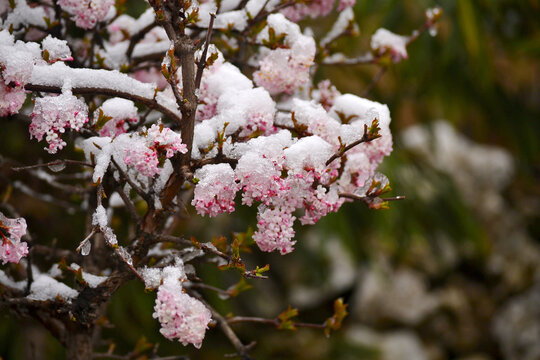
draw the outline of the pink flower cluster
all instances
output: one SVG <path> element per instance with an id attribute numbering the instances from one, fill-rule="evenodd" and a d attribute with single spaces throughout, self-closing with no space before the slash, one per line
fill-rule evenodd
<path id="1" fill-rule="evenodd" d="M 260 62 L 260 68 L 253 76 L 256 84 L 265 88 L 270 94 L 274 95 L 282 93 L 290 94 L 299 87 L 309 81 L 309 68 L 313 63 L 315 51 L 314 43 L 307 42 L 307 43 L 295 45 L 289 49 L 283 49 L 281 48 L 273 50 Z"/>
<path id="2" fill-rule="evenodd" d="M 206 330 L 211 319 L 211 312 L 202 302 L 184 293 L 180 282 L 178 278 L 174 276 L 168 276 L 163 279 L 163 283 L 158 289 L 153 317 L 158 319 L 161 325 L 160 333 L 170 340 L 178 339 L 184 346 L 188 344 L 193 344 L 196 348 L 200 348 L 205 335 Z"/>
<path id="3" fill-rule="evenodd" d="M 340 0 L 339 3 L 338 7 L 338 11 L 341 11 L 349 7 L 353 7 L 355 5 L 356 1 L 357 0 Z"/>
<path id="4" fill-rule="evenodd" d="M 327 15 L 332 9 L 334 4 L 334 0 L 315 0 L 303 3 L 298 3 L 292 6 L 286 8 L 281 11 L 287 18 L 294 22 L 297 22 L 309 15 L 312 19 L 319 17 Z"/>
<path id="5" fill-rule="evenodd" d="M 260 61 L 260 69 L 253 74 L 254 82 L 258 85 L 263 87 L 272 95 L 276 95 L 282 93 L 290 94 L 301 86 L 306 84 L 310 80 L 309 69 L 313 63 L 316 49 L 313 38 L 302 34 L 298 25 L 293 23 L 288 20 L 281 14 L 273 14 L 268 17 L 268 26 L 258 35 L 258 40 L 262 42 L 270 40 L 270 30 L 271 28 L 278 37 L 285 35 L 285 37 L 282 45 L 275 49 L 269 50 L 265 57 Z"/>
<path id="6" fill-rule="evenodd" d="M 25 235 L 27 226 L 24 218 L 19 218 L 11 219 L 6 217 L 0 212 L 0 259 L 4 265 L 8 262 L 14 263 L 18 263 L 22 257 L 26 256 L 28 252 L 28 247 L 26 242 L 21 242 L 21 237 Z"/>
<path id="7" fill-rule="evenodd" d="M 295 218 L 292 214 L 292 212 L 279 207 L 274 209 L 270 208 L 260 207 L 257 217 L 257 223 L 258 227 L 257 231 L 253 236 L 253 238 L 261 250 L 266 252 L 279 251 L 283 255 L 291 252 L 295 243 L 292 239 L 294 237 L 295 233 L 293 229 L 293 223 Z"/>
<path id="8" fill-rule="evenodd" d="M 88 122 L 87 107 L 85 103 L 73 96 L 69 85 L 65 85 L 62 90 L 62 94 L 55 96 L 47 96 L 35 99 L 35 105 L 31 115 L 32 121 L 29 128 L 31 138 L 35 138 L 40 142 L 45 135 L 45 139 L 49 145 L 44 149 L 53 154 L 64 147 L 66 143 L 60 136 L 68 129 L 78 131 Z"/>
<path id="9" fill-rule="evenodd" d="M 318 93 L 318 100 L 325 110 L 329 111 L 332 106 L 333 106 L 335 98 L 341 94 L 336 88 L 329 80 L 323 80 L 317 85 Z"/>
<path id="10" fill-rule="evenodd" d="M 133 141 L 132 147 L 127 149 L 124 158 L 125 164 L 133 166 L 142 174 L 149 177 L 152 177 L 161 172 L 160 163 L 160 157 L 167 159 L 172 157 L 176 152 L 187 153 L 187 146 L 181 142 L 181 136 L 170 129 L 159 125 L 154 124 L 148 130 L 145 135 Z"/>
<path id="11" fill-rule="evenodd" d="M 12 87 L 0 81 L 0 117 L 6 116 L 12 114 L 18 113 L 23 104 L 26 99 L 26 94 L 22 86 L 18 86 Z"/>
<path id="12" fill-rule="evenodd" d="M 271 159 L 264 154 L 259 154 L 254 152 L 250 152 L 241 158 L 236 168 L 236 173 L 242 185 L 242 203 L 250 206 L 256 201 L 267 205 L 271 204 L 273 198 L 281 195 L 285 195 L 290 189 L 288 183 L 280 177 L 283 169 L 284 157 Z"/>
<path id="13" fill-rule="evenodd" d="M 258 136 L 244 143 L 230 144 L 229 155 L 238 160 L 234 169 L 228 164 L 207 165 L 198 170 L 195 177 L 200 180 L 195 186 L 195 196 L 192 203 L 200 214 L 216 215 L 220 213 L 233 211 L 236 193 L 241 190 L 242 204 L 250 206 L 258 203 L 257 228 L 254 239 L 262 251 L 279 251 L 282 255 L 291 252 L 295 242 L 293 225 L 296 219 L 295 211 L 303 211 L 298 220 L 303 224 L 313 224 L 329 213 L 337 211 L 346 200 L 339 193 L 352 193 L 363 196 L 379 164 L 392 151 L 392 138 L 389 127 L 390 117 L 388 108 L 384 105 L 349 94 L 342 95 L 325 82 L 319 90 L 312 93 L 319 102 L 295 99 L 290 103 L 292 115 L 281 117 L 275 122 L 300 131 L 300 137 L 294 137 L 288 129 L 264 136 Z M 381 137 L 355 146 L 347 151 L 346 156 L 336 158 L 327 165 L 328 160 L 344 146 L 358 141 L 363 137 L 365 126 L 372 126 L 376 120 Z M 219 109 L 227 103 L 220 98 L 216 117 L 225 116 Z M 210 126 L 216 119 L 204 120 L 201 126 Z M 327 110 L 320 104 L 325 103 Z M 250 126 L 248 121 L 243 127 Z"/>
<path id="14" fill-rule="evenodd" d="M 221 213 L 225 212 L 232 213 L 235 209 L 235 195 L 239 188 L 235 180 L 235 175 L 233 170 L 229 164 L 209 164 L 196 171 L 195 178 L 199 180 L 195 189 L 192 203 L 200 215 L 207 215 L 214 217 Z"/>
<path id="15" fill-rule="evenodd" d="M 97 22 L 101 21 L 105 18 L 109 11 L 110 7 L 114 5 L 114 0 L 58 0 L 58 5 L 60 5 L 63 10 L 73 15 L 73 19 L 78 27 L 85 29 L 93 28 Z"/>

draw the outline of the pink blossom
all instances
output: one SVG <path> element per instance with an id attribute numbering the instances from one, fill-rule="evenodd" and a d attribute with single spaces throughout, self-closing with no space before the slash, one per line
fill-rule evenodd
<path id="1" fill-rule="evenodd" d="M 21 238 L 26 232 L 26 222 L 24 218 L 19 218 L 11 219 L 6 217 L 0 212 L 0 233 L 1 237 L 0 242 L 0 259 L 4 265 L 8 262 L 18 263 L 22 257 L 26 256 L 28 252 L 28 247 L 26 242 L 20 242 Z"/>
<path id="2" fill-rule="evenodd" d="M 135 143 L 133 147 L 128 149 L 124 158 L 125 165 L 130 165 L 134 167 L 142 174 L 149 177 L 152 177 L 157 174 L 162 170 L 158 167 L 159 163 L 157 152 L 153 149 L 148 148 L 146 145 L 139 143 Z"/>
<path id="3" fill-rule="evenodd" d="M 314 224 L 321 218 L 332 212 L 337 212 L 344 202 L 344 200 L 339 197 L 335 188 L 327 191 L 323 186 L 319 185 L 316 190 L 310 191 L 309 196 L 306 197 L 304 203 L 305 215 L 300 219 L 301 225 Z"/>
<path id="4" fill-rule="evenodd" d="M 170 340 L 178 339 L 184 346 L 188 344 L 193 344 L 196 348 L 200 348 L 205 335 L 206 330 L 211 319 L 211 312 L 203 303 L 183 292 L 182 287 L 179 281 L 176 277 L 167 277 L 163 280 L 163 284 L 158 288 L 157 297 L 154 309 L 153 317 L 158 319 L 161 325 L 160 333 Z"/>
<path id="5" fill-rule="evenodd" d="M 322 80 L 317 86 L 319 92 L 318 94 L 319 99 L 318 99 L 320 103 L 326 111 L 329 111 L 332 106 L 333 106 L 335 98 L 341 94 L 336 88 L 329 80 Z"/>
<path id="6" fill-rule="evenodd" d="M 196 171 L 194 176 L 199 180 L 194 191 L 194 197 L 192 203 L 196 208 L 197 211 L 201 216 L 206 214 L 212 217 L 224 212 L 232 213 L 235 209 L 235 203 L 234 199 L 239 187 L 235 180 L 235 175 L 233 170 L 229 164 L 209 164 Z"/>
<path id="7" fill-rule="evenodd" d="M 308 15 L 312 18 L 315 19 L 315 18 L 327 15 L 333 8 L 334 0 L 314 0 L 309 2 L 303 3 L 298 3 L 292 6 L 286 8 L 281 11 L 287 18 L 294 22 L 297 22 L 303 18 Z"/>
<path id="8" fill-rule="evenodd" d="M 26 99 L 26 92 L 22 86 L 12 87 L 6 85 L 0 80 L 0 117 L 5 116 L 12 114 L 18 113 L 23 104 Z"/>
<path id="9" fill-rule="evenodd" d="M 66 11 L 73 15 L 73 19 L 78 27 L 85 29 L 93 28 L 97 22 L 102 21 L 106 16 L 111 6 L 114 5 L 114 0 L 58 0 L 58 5 L 60 5 L 64 11 Z"/>
<path id="10" fill-rule="evenodd" d="M 187 146 L 182 143 L 180 134 L 176 133 L 169 128 L 154 124 L 148 130 L 145 135 L 133 140 L 131 147 L 127 149 L 124 158 L 125 164 L 133 166 L 142 174 L 149 177 L 152 177 L 161 172 L 159 156 L 163 156 L 168 159 L 178 152 L 183 153 L 187 153 Z"/>
<path id="11" fill-rule="evenodd" d="M 259 201 L 270 206 L 274 198 L 286 194 L 289 189 L 287 182 L 281 178 L 282 164 L 263 155 L 254 153 L 249 153 L 242 157 L 236 167 L 236 173 L 242 187 L 242 200 L 243 204 L 252 205 L 254 201 Z"/>
<path id="12" fill-rule="evenodd" d="M 264 208 L 258 210 L 257 221 L 258 228 L 253 237 L 258 246 L 262 251 L 271 252 L 277 250 L 279 250 L 282 255 L 292 252 L 295 243 L 292 239 L 295 233 L 293 229 L 293 223 L 295 219 L 290 209 L 276 208 L 275 209 L 262 207 Z"/>
<path id="13" fill-rule="evenodd" d="M 161 90 L 165 89 L 168 85 L 167 81 L 160 71 L 156 67 L 152 67 L 148 69 L 141 69 L 136 71 L 132 74 L 129 75 L 142 82 L 147 83 L 152 83 L 156 84 L 159 89 Z"/>
<path id="14" fill-rule="evenodd" d="M 355 5 L 356 1 L 357 0 L 340 0 L 339 3 L 338 7 L 338 11 L 341 11 L 349 7 L 353 7 Z"/>
<path id="15" fill-rule="evenodd" d="M 270 94 L 275 95 L 281 93 L 291 94 L 296 89 L 309 81 L 309 69 L 313 62 L 315 51 L 315 47 L 312 38 L 310 42 L 296 45 L 289 49 L 283 49 L 281 48 L 273 50 L 260 62 L 260 69 L 254 73 L 254 80 L 256 84 L 265 88 Z"/>
<path id="16" fill-rule="evenodd" d="M 47 96 L 35 99 L 35 105 L 31 115 L 32 121 L 30 125 L 30 137 L 41 141 L 44 136 L 49 145 L 44 149 L 50 153 L 55 153 L 67 144 L 61 137 L 67 128 L 77 131 L 81 129 L 88 120 L 86 104 L 72 95 L 71 90 L 67 84 L 63 89 L 61 94 L 57 96 Z"/>

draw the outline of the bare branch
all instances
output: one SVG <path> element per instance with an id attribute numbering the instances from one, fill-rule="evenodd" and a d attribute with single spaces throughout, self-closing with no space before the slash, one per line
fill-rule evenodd
<path id="1" fill-rule="evenodd" d="M 197 65 L 197 71 L 195 81 L 195 89 L 199 89 L 202 76 L 204 70 L 206 65 L 206 58 L 210 40 L 213 28 L 214 21 L 216 16 L 214 13 L 210 13 L 210 20 L 206 36 L 204 48 Z"/>

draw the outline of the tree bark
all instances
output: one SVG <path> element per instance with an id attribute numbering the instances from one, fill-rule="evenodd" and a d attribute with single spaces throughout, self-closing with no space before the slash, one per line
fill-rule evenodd
<path id="1" fill-rule="evenodd" d="M 93 352 L 92 335 L 92 329 L 91 328 L 87 329 L 80 329 L 68 331 L 66 333 L 66 359 L 73 360 L 91 360 Z"/>

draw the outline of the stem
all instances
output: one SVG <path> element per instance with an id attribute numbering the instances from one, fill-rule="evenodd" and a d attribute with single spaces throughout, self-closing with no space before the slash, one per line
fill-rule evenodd
<path id="1" fill-rule="evenodd" d="M 387 70 L 387 66 L 382 66 L 379 70 L 375 75 L 367 86 L 363 91 L 361 95 L 361 97 L 365 97 L 370 93 L 373 88 L 379 81 Z"/>
<path id="2" fill-rule="evenodd" d="M 206 65 L 206 58 L 209 45 L 209 42 L 211 37 L 213 26 L 216 15 L 214 13 L 210 13 L 210 21 L 205 41 L 205 46 L 198 63 L 197 66 L 197 72 L 195 81 L 195 85 L 196 89 L 199 89 L 201 80 L 202 79 L 202 75 Z"/>
<path id="3" fill-rule="evenodd" d="M 82 330 L 70 331 L 66 331 L 66 358 L 76 360 L 88 360 L 92 359 L 93 347 L 90 329 L 80 329 Z"/>

